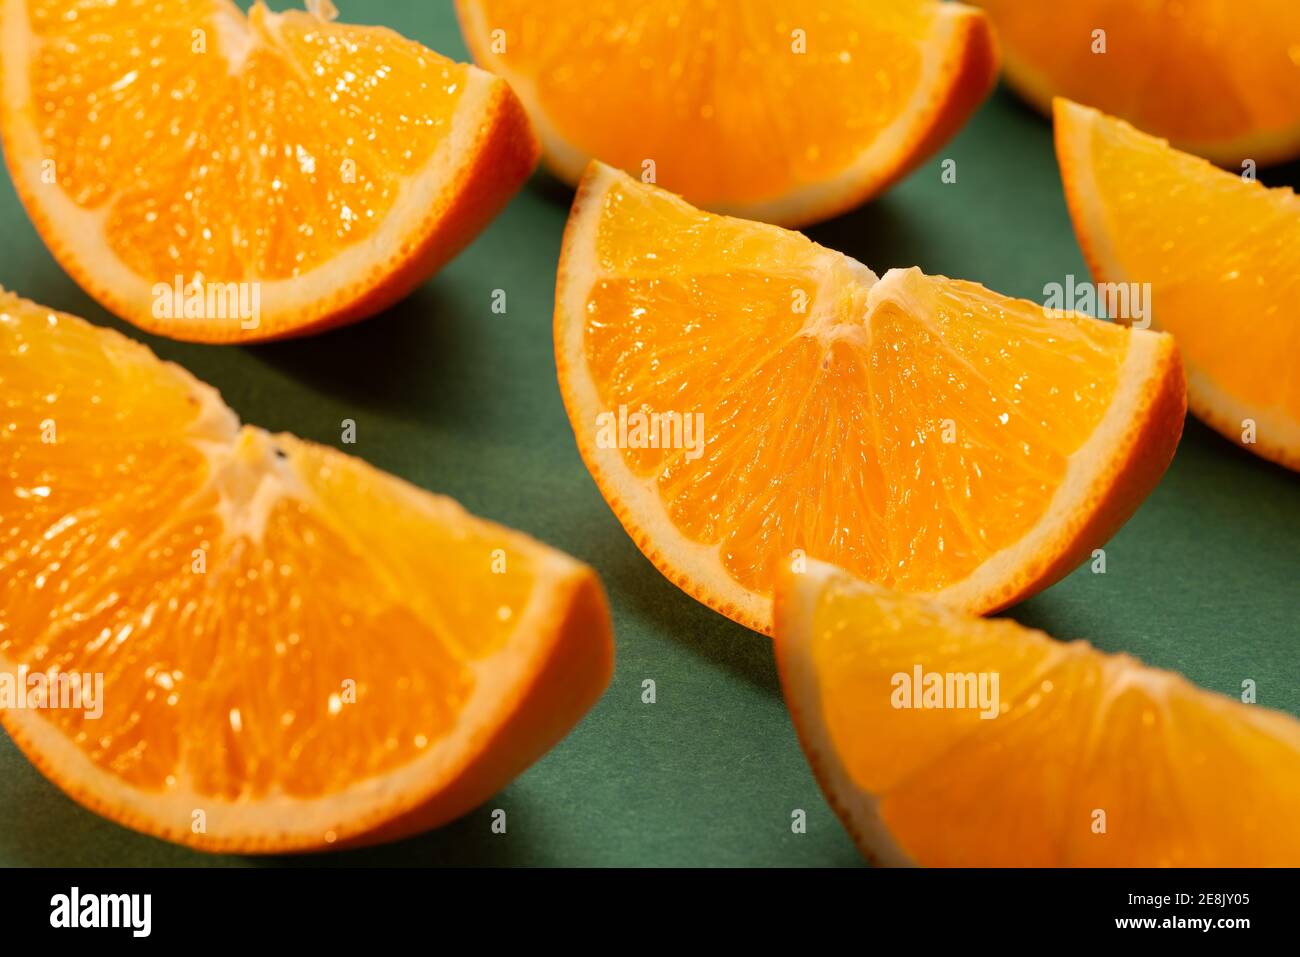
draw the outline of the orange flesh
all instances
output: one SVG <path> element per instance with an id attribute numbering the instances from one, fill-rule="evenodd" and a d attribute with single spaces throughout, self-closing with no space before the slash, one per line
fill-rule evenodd
<path id="1" fill-rule="evenodd" d="M 1104 656 L 1082 643 L 1062 644 L 1008 621 L 980 621 L 841 580 L 825 587 L 812 613 L 810 651 L 821 698 L 816 710 L 837 757 L 856 787 L 879 799 L 879 813 L 897 843 L 918 863 L 942 865 L 1091 865 L 1294 864 L 1300 857 L 1300 724 L 1286 716 L 1204 692 L 1171 674 L 1150 669 L 1124 656 Z M 895 674 L 913 675 L 918 663 L 924 674 L 999 674 L 1000 715 L 982 720 L 978 708 L 895 708 Z M 1105 833 L 1093 830 L 1098 809 L 1105 811 Z"/>
<path id="2" fill-rule="evenodd" d="M 212 413 L 215 396 L 122 338 L 3 294 L 0 298 L 0 452 L 8 467 L 0 478 L 0 573 L 7 597 L 0 609 L 0 659 L 10 670 L 104 673 L 103 716 L 96 721 L 73 709 L 44 711 L 90 759 L 140 790 L 180 789 L 224 799 L 323 795 L 405 764 L 450 733 L 475 683 L 474 664 L 504 647 L 532 590 L 534 560 L 496 528 L 471 518 L 450 502 L 425 495 L 332 450 L 236 425 L 228 412 Z"/>
<path id="3" fill-rule="evenodd" d="M 1087 160 L 1102 204 L 1109 244 L 1124 275 L 1103 278 L 1152 283 L 1153 324 L 1174 334 L 1189 369 L 1209 371 L 1217 387 L 1257 408 L 1278 408 L 1300 422 L 1300 376 L 1293 374 L 1300 349 L 1300 321 L 1296 320 L 1295 303 L 1300 300 L 1300 197 L 1287 188 L 1271 190 L 1216 169 L 1200 159 L 1168 148 L 1164 143 L 1111 118 L 1099 117 L 1092 127 Z"/>
<path id="4" fill-rule="evenodd" d="M 619 183 L 606 193 L 598 227 L 596 278 L 586 302 L 585 357 L 604 409 L 703 415 L 705 447 L 697 459 L 688 448 L 623 448 L 626 464 L 640 479 L 653 480 L 673 524 L 690 540 L 720 547 L 724 568 L 741 586 L 768 595 L 775 570 L 796 548 L 867 578 L 911 591 L 934 591 L 968 576 L 993 553 L 1018 541 L 1042 518 L 1073 454 L 1093 432 L 1109 405 L 1128 346 L 1127 331 L 1092 319 L 1046 318 L 1040 307 L 965 283 L 901 272 L 883 281 L 894 290 L 867 315 L 870 278 L 862 267 L 791 232 L 693 211 L 665 194 Z"/>
<path id="5" fill-rule="evenodd" d="M 59 187 L 82 209 L 103 211 L 110 248 L 136 273 L 161 283 L 199 274 L 210 280 L 283 279 L 301 275 L 372 235 L 392 207 L 401 179 L 423 168 L 447 134 L 468 70 L 388 30 L 331 24 L 299 10 L 273 16 L 259 3 L 246 18 L 229 0 L 123 0 L 113 5 L 27 0 L 31 30 L 42 46 L 31 62 L 32 97 L 45 157 L 54 161 Z"/>
<path id="6" fill-rule="evenodd" d="M 921 79 L 923 42 L 931 33 L 938 4 L 925 1 L 863 0 L 792 4 L 758 0 L 739 3 L 659 0 L 630 7 L 619 0 L 558 0 L 540 5 L 530 0 L 481 0 L 488 31 L 504 31 L 505 52 L 499 56 L 508 69 L 534 79 L 539 108 L 565 141 L 582 153 L 639 174 L 646 160 L 653 160 L 658 183 L 703 205 L 760 201 L 785 194 L 793 184 L 821 182 L 846 168 L 903 112 Z M 802 31 L 806 52 L 795 52 L 796 30 Z"/>
<path id="7" fill-rule="evenodd" d="M 1020 65 L 1047 83 L 1044 89 L 1034 91 L 1045 106 L 1053 94 L 1064 96 L 1128 119 L 1138 126 L 1187 145 L 1225 143 L 1249 135 L 1286 133 L 1300 124 L 1300 8 L 1291 0 L 1255 0 L 1247 13 L 1240 4 L 1221 0 L 1093 0 L 1067 3 L 1045 3 L 1040 0 L 971 0 L 992 16 L 1011 66 Z M 1093 53 L 1095 30 L 1105 30 L 1106 52 Z M 1238 164 L 1247 154 L 1231 159 Z"/>

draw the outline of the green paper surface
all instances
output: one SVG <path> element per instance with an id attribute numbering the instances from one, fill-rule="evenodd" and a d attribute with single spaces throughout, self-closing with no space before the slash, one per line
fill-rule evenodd
<path id="1" fill-rule="evenodd" d="M 0 177 L 1 284 L 31 299 L 125 331 L 216 387 L 244 421 L 341 447 L 341 421 L 356 420 L 356 443 L 345 450 L 428 489 L 451 495 L 476 513 L 528 532 L 595 566 L 610 596 L 617 643 L 617 671 L 603 699 L 569 737 L 485 806 L 443 829 L 385 847 L 293 858 L 205 855 L 133 833 L 80 808 L 35 771 L 8 738 L 0 734 L 0 865 L 326 865 L 331 864 L 654 865 L 857 865 L 861 859 L 823 799 L 807 767 L 782 700 L 769 641 L 721 617 L 677 590 L 640 554 L 601 498 L 579 458 L 556 384 L 551 331 L 555 269 L 572 191 L 540 174 L 456 261 L 388 313 L 359 325 L 305 340 L 249 348 L 190 345 L 148 336 L 108 315 L 59 268 L 32 229 L 6 177 Z M 1300 476 L 1250 456 L 1190 418 L 1177 457 L 1161 485 L 1107 547 L 1107 573 L 1097 576 L 1086 566 L 1009 614 L 1062 639 L 1085 637 L 1107 651 L 1124 651 L 1233 697 L 1247 678 L 1257 682 L 1259 704 L 1300 715 Z M 999 89 L 954 140 L 886 197 L 807 232 L 877 270 L 912 265 L 1041 302 L 1045 283 L 1088 278 L 1065 210 L 1048 121 Z M 447 0 L 337 0 L 344 21 L 383 23 L 456 59 L 469 59 Z M 1298 182 L 1295 166 L 1260 174 L 1269 185 Z M 957 183 L 940 182 L 943 158 L 956 160 Z M 507 810 L 507 834 L 490 830 L 494 808 Z M 507 291 L 507 314 L 491 312 L 492 290 Z M 642 680 L 656 681 L 657 703 L 641 703 Z M 791 832 L 795 809 L 807 811 L 807 833 Z"/>

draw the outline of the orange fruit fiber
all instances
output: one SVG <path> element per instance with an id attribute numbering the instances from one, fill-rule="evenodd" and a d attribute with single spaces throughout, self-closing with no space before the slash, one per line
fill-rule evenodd
<path id="1" fill-rule="evenodd" d="M 802 745 L 826 796 L 863 852 L 876 863 L 940 866 L 1294 866 L 1300 859 L 1300 722 L 1282 713 L 1198 689 L 1174 674 L 1144 666 L 1129 656 L 1102 654 L 1081 641 L 1062 643 L 1008 620 L 983 620 L 862 581 L 832 566 L 812 562 L 804 574 L 784 574 L 777 591 L 775 644 L 782 685 Z"/>
<path id="2" fill-rule="evenodd" d="M 333 7 L 323 0 L 307 11 L 272 12 L 259 1 L 246 15 L 229 0 L 127 0 L 69 5 L 65 0 L 0 0 L 3 96 L 0 124 L 9 171 L 25 207 L 51 252 L 83 287 L 114 313 L 154 333 L 214 343 L 259 340 L 313 332 L 370 315 L 409 293 L 468 243 L 518 189 L 535 164 L 538 147 L 521 107 L 506 83 L 471 66 L 455 63 L 387 29 L 333 23 Z M 242 303 L 222 298 L 226 284 L 241 284 Z M 168 288 L 193 289 L 196 295 L 167 295 Z"/>
<path id="3" fill-rule="evenodd" d="M 304 850 L 393 838 L 445 822 L 487 799 L 561 738 L 597 698 L 611 675 L 613 647 L 602 588 L 590 568 L 515 531 L 475 518 L 448 499 L 429 494 L 335 450 L 240 424 L 214 391 L 123 336 L 2 293 L 0 299 L 0 451 L 6 466 L 0 478 L 0 686 L 24 689 L 31 673 L 62 681 L 98 675 L 103 688 L 94 707 L 27 708 L 31 697 L 0 699 L 0 722 L 37 767 L 78 802 L 128 827 L 202 849 L 256 853 Z"/>
<path id="4" fill-rule="evenodd" d="M 1288 187 L 1272 189 L 1217 168 L 1115 118 L 1068 101 L 1057 100 L 1056 145 L 1068 204 L 1082 250 L 1098 283 L 1149 287 L 1150 322 L 1175 336 L 1186 364 L 1190 407 L 1202 419 L 1240 447 L 1288 468 L 1300 471 L 1300 323 L 1295 304 L 1300 296 L 1300 198 Z"/>
<path id="5" fill-rule="evenodd" d="M 964 282 L 896 269 L 879 278 L 861 263 L 776 227 L 701 212 L 674 195 L 593 163 L 574 201 L 557 278 L 555 335 L 560 385 L 580 452 L 606 499 L 639 546 L 666 575 L 695 597 L 753 629 L 771 631 L 771 587 L 779 567 L 810 557 L 834 561 L 863 577 L 984 613 L 1016 601 L 1063 577 L 1127 519 L 1166 469 L 1181 431 L 1185 405 L 1181 366 L 1171 337 L 1072 315 L 1047 316 L 1043 307 Z"/>
<path id="6" fill-rule="evenodd" d="M 1116 115 L 1151 133 L 1171 140 L 1178 147 L 1238 171 L 1247 158 L 1262 166 L 1300 157 L 1300 5 L 1288 0 L 970 0 L 993 19 L 1005 53 L 1006 81 L 1042 111 L 1050 114 L 1053 96 L 1062 96 Z"/>
<path id="7" fill-rule="evenodd" d="M 478 64 L 505 77 L 519 93 L 544 143 L 546 164 L 560 177 L 575 184 L 592 157 L 654 181 L 709 209 L 787 225 L 800 225 L 836 215 L 883 191 L 933 153 L 961 127 L 993 87 L 998 53 L 987 17 L 968 6 L 931 0 L 647 0 L 633 4 L 610 0 L 456 0 L 463 31 Z"/>

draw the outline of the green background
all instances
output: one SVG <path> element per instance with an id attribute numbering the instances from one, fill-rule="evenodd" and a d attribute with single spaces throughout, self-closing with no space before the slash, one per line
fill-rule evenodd
<path id="1" fill-rule="evenodd" d="M 383 317 L 311 339 L 251 348 L 197 346 L 151 338 L 109 316 L 61 271 L 31 227 L 6 177 L 0 177 L 1 284 L 37 301 L 121 329 L 216 386 L 244 421 L 338 445 L 342 419 L 356 419 L 357 443 L 346 450 L 423 487 L 451 495 L 477 513 L 527 531 L 595 566 L 609 591 L 617 642 L 617 670 L 605 696 L 572 735 L 485 806 L 447 827 L 394 845 L 325 855 L 272 859 L 208 856 L 135 834 L 81 809 L 48 782 L 0 734 L 0 865 L 520 864 L 525 865 L 854 865 L 860 860 L 808 772 L 781 697 L 769 641 L 730 622 L 679 592 L 644 559 L 607 508 L 579 459 L 556 384 L 551 334 L 555 266 L 572 191 L 539 174 L 458 260 Z M 1247 455 L 1190 418 L 1178 455 L 1161 485 L 1107 548 L 1107 574 L 1094 576 L 1086 566 L 1010 614 L 1065 640 L 1080 637 L 1181 673 L 1205 687 L 1237 696 L 1244 678 L 1256 680 L 1260 704 L 1300 714 L 1298 591 L 1300 580 L 1300 477 Z M 880 271 L 910 264 L 1041 302 L 1044 283 L 1088 278 L 1065 209 L 1047 121 L 1000 89 L 941 153 L 885 197 L 808 233 Z M 456 59 L 468 59 L 448 0 L 337 0 L 344 20 L 384 23 Z M 508 834 L 492 835 L 489 813 L 498 806 L 508 813 Z M 490 296 L 496 287 L 507 290 L 508 314 L 492 314 Z M 1261 175 L 1268 184 L 1297 181 L 1295 167 Z M 941 184 L 940 161 L 956 159 L 957 183 Z M 792 810 L 807 811 L 807 834 L 791 833 Z M 641 703 L 641 681 L 656 681 L 657 704 Z"/>

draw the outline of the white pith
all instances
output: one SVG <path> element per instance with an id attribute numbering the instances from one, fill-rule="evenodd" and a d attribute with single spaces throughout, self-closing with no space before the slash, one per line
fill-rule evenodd
<path id="1" fill-rule="evenodd" d="M 381 225 L 372 233 L 311 270 L 291 278 L 265 279 L 251 274 L 242 279 L 259 282 L 262 334 L 271 335 L 294 323 L 343 310 L 366 295 L 393 269 L 456 198 L 458 174 L 472 159 L 484 131 L 483 119 L 502 90 L 501 80 L 471 65 L 447 135 L 423 169 L 400 179 L 396 197 Z M 113 199 L 92 210 L 79 206 L 60 188 L 41 181 L 44 150 L 35 122 L 28 68 L 38 48 L 28 20 L 27 0 L 2 0 L 0 52 L 8 161 L 23 196 L 39 200 L 39 210 L 58 238 L 51 251 L 88 291 L 115 312 L 151 330 L 155 284 L 174 282 L 174 276 L 140 276 L 115 253 L 104 235 Z M 207 55 L 227 57 L 231 72 L 237 72 L 255 47 L 273 35 L 283 16 L 258 7 L 247 17 L 229 0 L 212 0 L 216 38 Z M 227 339 L 243 338 L 236 320 Z M 185 334 L 183 329 L 170 328 L 168 334 Z"/>
<path id="2" fill-rule="evenodd" d="M 228 72 L 232 75 L 237 75 L 242 72 L 248 57 L 260 41 L 245 15 L 237 8 L 223 3 L 214 12 L 218 55 L 223 56 L 227 62 Z"/>
<path id="3" fill-rule="evenodd" d="M 957 3 L 942 3 L 935 13 L 932 35 L 916 45 L 924 54 L 915 91 L 896 117 L 851 164 L 827 180 L 799 185 L 784 195 L 755 202 L 712 204 L 713 211 L 770 223 L 794 226 L 809 223 L 838 211 L 856 197 L 874 191 L 881 177 L 880 170 L 891 169 L 895 160 L 923 135 L 933 117 L 932 101 L 951 68 L 954 55 L 963 52 L 958 42 L 976 11 Z M 472 0 L 459 6 L 464 20 L 464 33 L 478 63 L 506 79 L 521 99 L 543 144 L 547 164 L 558 177 L 574 185 L 593 157 L 568 142 L 542 108 L 534 79 L 511 68 L 509 62 L 491 51 L 491 24 L 480 0 Z"/>
<path id="4" fill-rule="evenodd" d="M 1112 459 L 1135 441 L 1140 409 L 1167 368 L 1172 347 L 1168 335 L 1135 329 L 1117 377 L 1118 386 L 1111 403 L 1094 432 L 1070 458 L 1065 474 L 1037 525 L 1018 542 L 990 556 L 969 577 L 931 595 L 956 607 L 975 607 L 989 596 L 1013 588 L 1025 575 L 1056 557 L 1056 543 L 1063 543 L 1093 515 L 1090 506 L 1100 498 Z M 672 521 L 659 493 L 656 476 L 642 477 L 633 473 L 620 449 L 599 447 L 577 420 L 574 431 L 585 461 L 617 492 L 623 507 L 618 516 L 626 527 L 630 516 L 644 537 L 661 551 L 677 575 L 702 585 L 735 613 L 730 616 L 750 625 L 771 622 L 771 597 L 743 587 L 728 573 L 721 559 L 721 545 L 688 540 Z M 596 272 L 596 238 L 605 192 L 620 182 L 633 191 L 645 188 L 622 172 L 602 165 L 588 182 L 581 206 L 570 225 L 557 292 L 557 348 L 569 373 L 572 417 L 602 408 L 599 391 L 587 367 L 584 348 L 585 308 L 590 290 L 601 277 Z M 858 286 L 853 301 L 862 303 L 864 318 L 889 300 L 918 315 L 909 293 L 911 270 L 891 270 L 878 280 L 866 266 L 828 250 L 826 255 L 840 259 Z M 813 313 L 805 326 L 806 333 L 826 337 L 832 321 L 822 313 Z M 829 335 L 869 339 L 870 323 L 865 321 L 839 328 Z M 843 282 L 844 269 L 827 268 L 823 273 L 830 281 Z M 670 201 L 690 207 L 674 196 Z M 834 294 L 817 299 L 835 300 Z"/>

